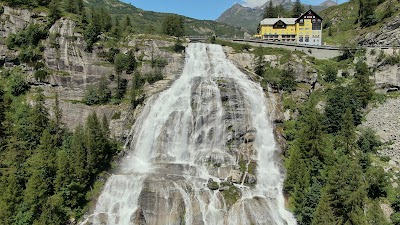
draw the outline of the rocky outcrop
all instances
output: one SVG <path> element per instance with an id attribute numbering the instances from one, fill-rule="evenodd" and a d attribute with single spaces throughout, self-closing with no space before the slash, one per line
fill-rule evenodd
<path id="1" fill-rule="evenodd" d="M 400 57 L 400 50 L 392 48 L 383 49 L 375 48 L 368 48 L 365 55 L 365 59 L 361 59 L 366 62 L 369 67 L 374 68 L 374 71 L 372 79 L 374 80 L 375 86 L 380 92 L 396 91 L 400 90 L 400 65 L 393 63 L 388 63 L 388 58 L 393 57 Z"/>
<path id="2" fill-rule="evenodd" d="M 364 121 L 361 127 L 370 127 L 377 132 L 377 136 L 381 137 L 382 141 L 387 143 L 391 143 L 390 145 L 384 146 L 380 152 L 381 155 L 391 157 L 393 161 L 392 166 L 400 168 L 400 123 L 399 119 L 400 111 L 400 99 L 389 99 L 384 103 L 374 108 L 367 114 L 365 123 Z"/>
<path id="3" fill-rule="evenodd" d="M 95 49 L 93 53 L 86 52 L 85 49 L 86 45 L 81 34 L 75 32 L 77 28 L 76 22 L 63 18 L 54 23 L 49 32 L 49 37 L 46 41 L 46 45 L 47 47 L 44 52 L 44 60 L 49 68 L 55 71 L 64 71 L 61 74 L 56 72 L 49 80 L 50 84 L 60 86 L 74 88 L 85 88 L 87 84 L 93 83 L 99 80 L 101 76 L 108 76 L 114 72 L 112 64 L 107 63 L 100 59 L 96 54 L 99 50 Z"/>
<path id="4" fill-rule="evenodd" d="M 384 23 L 384 25 L 380 28 L 378 32 L 371 32 L 363 35 L 359 37 L 359 44 L 363 45 L 372 46 L 394 46 L 392 45 L 399 46 L 400 44 L 400 16 L 395 16 L 397 17 L 393 17 L 390 21 Z"/>
<path id="5" fill-rule="evenodd" d="M 24 9 L 14 9 L 7 6 L 3 6 L 4 10 L 3 14 L 0 17 L 0 37 L 5 38 L 7 38 L 10 34 L 15 33 L 16 33 L 26 27 L 28 24 L 33 22 L 38 23 L 43 22 L 46 18 L 44 14 L 42 14 L 34 13 L 28 10 Z"/>

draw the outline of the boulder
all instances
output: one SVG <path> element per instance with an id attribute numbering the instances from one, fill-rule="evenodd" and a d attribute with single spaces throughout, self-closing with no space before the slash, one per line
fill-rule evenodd
<path id="1" fill-rule="evenodd" d="M 242 173 L 241 171 L 237 170 L 231 170 L 229 174 L 227 179 L 229 182 L 236 183 L 241 183 L 241 179 L 243 174 Z"/>

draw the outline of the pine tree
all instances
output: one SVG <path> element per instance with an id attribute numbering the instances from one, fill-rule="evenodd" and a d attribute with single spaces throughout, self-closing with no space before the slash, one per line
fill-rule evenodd
<path id="1" fill-rule="evenodd" d="M 38 91 L 40 92 L 36 95 L 35 100 L 35 104 L 33 107 L 29 117 L 29 122 L 30 120 L 31 124 L 29 127 L 29 132 L 31 133 L 32 137 L 32 145 L 35 146 L 38 144 L 43 131 L 47 128 L 48 128 L 49 122 L 49 114 L 45 105 L 45 98 L 41 90 Z"/>
<path id="2" fill-rule="evenodd" d="M 363 223 L 359 223 L 363 218 L 363 213 L 362 209 L 367 195 L 363 173 L 361 167 L 357 163 L 346 156 L 341 156 L 335 166 L 329 171 L 326 187 L 326 193 L 329 199 L 320 199 L 326 201 L 332 208 L 336 218 L 340 221 L 340 224 L 344 224 L 348 223 L 353 224 L 365 224 Z"/>
<path id="3" fill-rule="evenodd" d="M 359 61 L 356 65 L 356 71 L 354 83 L 354 86 L 356 90 L 357 95 L 361 102 L 361 106 L 364 108 L 366 107 L 373 94 L 373 85 L 370 79 L 368 78 L 370 77 L 372 73 L 365 62 Z"/>
<path id="4" fill-rule="evenodd" d="M 262 76 L 263 76 L 264 71 L 265 67 L 264 55 L 264 51 L 262 47 L 258 47 L 255 53 L 254 67 L 254 71 L 257 75 Z"/>
<path id="5" fill-rule="evenodd" d="M 102 126 L 103 136 L 107 138 L 108 138 L 110 134 L 109 123 L 106 116 L 104 115 L 106 114 L 103 114 L 102 121 Z"/>
<path id="6" fill-rule="evenodd" d="M 330 200 L 331 198 L 325 191 L 321 198 L 317 207 L 311 224 L 314 225 L 337 225 L 337 219 L 335 215 L 334 214 L 333 209 L 330 205 Z"/>
<path id="7" fill-rule="evenodd" d="M 5 129 L 3 123 L 5 123 L 5 119 L 6 105 L 5 98 L 4 94 L 5 94 L 1 86 L 0 87 L 0 147 L 2 144 L 2 142 L 5 136 Z"/>
<path id="8" fill-rule="evenodd" d="M 270 0 L 269 3 L 269 5 L 265 7 L 264 12 L 263 18 L 276 18 L 277 16 L 276 11 L 277 13 L 277 8 L 273 6 L 272 1 L 273 0 Z"/>
<path id="9" fill-rule="evenodd" d="M 15 224 L 14 215 L 17 210 L 17 208 L 21 201 L 21 197 L 20 196 L 22 191 L 21 182 L 17 178 L 15 172 L 11 172 L 10 174 L 6 175 L 0 176 L 0 193 L 1 191 L 0 200 L 0 221 L 5 225 L 10 225 Z"/>
<path id="10" fill-rule="evenodd" d="M 55 21 L 61 17 L 61 10 L 59 8 L 59 4 L 54 0 L 52 0 L 50 4 L 49 5 L 49 17 L 54 21 Z"/>
<path id="11" fill-rule="evenodd" d="M 368 210 L 367 215 L 367 224 L 370 225 L 388 225 L 389 223 L 387 222 L 382 210 L 379 204 L 379 200 L 376 200 L 372 202 Z"/>
<path id="12" fill-rule="evenodd" d="M 129 50 L 126 56 L 126 57 L 125 61 L 127 62 L 125 67 L 126 67 L 125 69 L 127 74 L 131 74 L 136 68 L 136 60 L 135 55 L 133 50 Z"/>
<path id="13" fill-rule="evenodd" d="M 351 153 L 354 148 L 355 138 L 355 129 L 353 116 L 350 108 L 347 108 L 345 112 L 342 116 L 342 120 L 341 129 L 339 133 L 339 134 L 342 138 L 344 146 L 344 150 L 346 154 L 347 154 Z"/>
<path id="14" fill-rule="evenodd" d="M 162 30 L 164 34 L 171 36 L 180 37 L 184 36 L 185 31 L 184 30 L 184 21 L 183 17 L 176 15 L 169 15 L 167 16 L 166 16 L 162 24 Z"/>
<path id="15" fill-rule="evenodd" d="M 134 109 L 140 104 L 144 101 L 143 88 L 142 88 L 145 82 L 144 78 L 141 75 L 139 71 L 136 71 L 134 74 L 130 90 L 130 96 L 131 108 Z"/>
<path id="16" fill-rule="evenodd" d="M 57 145 L 61 145 L 62 139 L 61 137 L 62 133 L 62 112 L 61 110 L 59 101 L 58 92 L 56 92 L 55 95 L 55 102 L 53 107 L 54 121 L 54 125 L 55 139 L 57 143 Z"/>
<path id="17" fill-rule="evenodd" d="M 86 138 L 85 144 L 87 151 L 87 163 L 89 170 L 92 175 L 96 174 L 100 171 L 106 166 L 107 160 L 111 155 L 108 151 L 110 150 L 109 148 L 107 139 L 104 136 L 102 128 L 97 116 L 95 112 L 88 117 L 86 124 L 85 134 Z"/>
<path id="18" fill-rule="evenodd" d="M 302 5 L 300 0 L 296 0 L 293 6 L 292 11 L 292 17 L 296 18 L 300 16 L 304 11 L 304 9 L 303 5 Z"/>

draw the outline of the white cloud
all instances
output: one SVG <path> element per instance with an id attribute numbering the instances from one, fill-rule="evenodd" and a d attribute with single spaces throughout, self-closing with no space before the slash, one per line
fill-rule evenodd
<path id="1" fill-rule="evenodd" d="M 255 7 L 260 6 L 267 2 L 267 0 L 243 0 L 243 6 L 250 7 Z"/>

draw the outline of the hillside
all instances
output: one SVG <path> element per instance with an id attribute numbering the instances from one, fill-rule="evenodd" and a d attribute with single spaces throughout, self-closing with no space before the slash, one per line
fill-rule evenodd
<path id="1" fill-rule="evenodd" d="M 131 17 L 133 32 L 137 34 L 142 33 L 148 33 L 159 34 L 161 31 L 161 25 L 166 16 L 170 14 L 142 10 L 142 9 L 137 8 L 132 5 L 121 2 L 117 0 L 87 0 L 88 7 L 103 7 L 107 9 L 111 15 L 115 16 L 122 19 L 127 15 Z M 211 35 L 214 34 L 221 37 L 232 37 L 243 33 L 239 28 L 209 20 L 198 20 L 184 16 L 185 24 L 185 29 L 186 35 L 191 36 Z"/>
<path id="2" fill-rule="evenodd" d="M 234 26 L 240 27 L 246 31 L 251 34 L 255 33 L 258 25 L 262 18 L 264 12 L 264 8 L 270 3 L 266 2 L 265 4 L 259 7 L 252 8 L 243 6 L 238 3 L 235 4 L 220 15 L 220 17 L 215 21 L 222 23 Z M 288 0 L 272 0 L 273 6 L 282 5 L 284 9 L 290 11 L 293 5 L 292 1 Z M 312 9 L 317 12 L 319 12 L 331 6 L 336 4 L 334 1 L 328 0 L 317 6 L 312 6 Z M 307 5 L 304 5 L 305 9 L 307 9 L 311 6 Z"/>
<path id="3" fill-rule="evenodd" d="M 399 45 L 400 35 L 400 1 L 385 0 L 387 1 L 380 1 L 381 3 L 373 7 L 372 14 L 369 16 L 371 23 L 364 27 L 359 20 L 359 14 L 358 16 L 359 7 L 357 1 L 352 1 L 323 10 L 320 14 L 324 19 L 324 33 L 323 31 L 324 42 L 331 45 L 353 45 L 357 44 L 366 45 L 386 45 L 390 46 L 395 45 Z"/>

